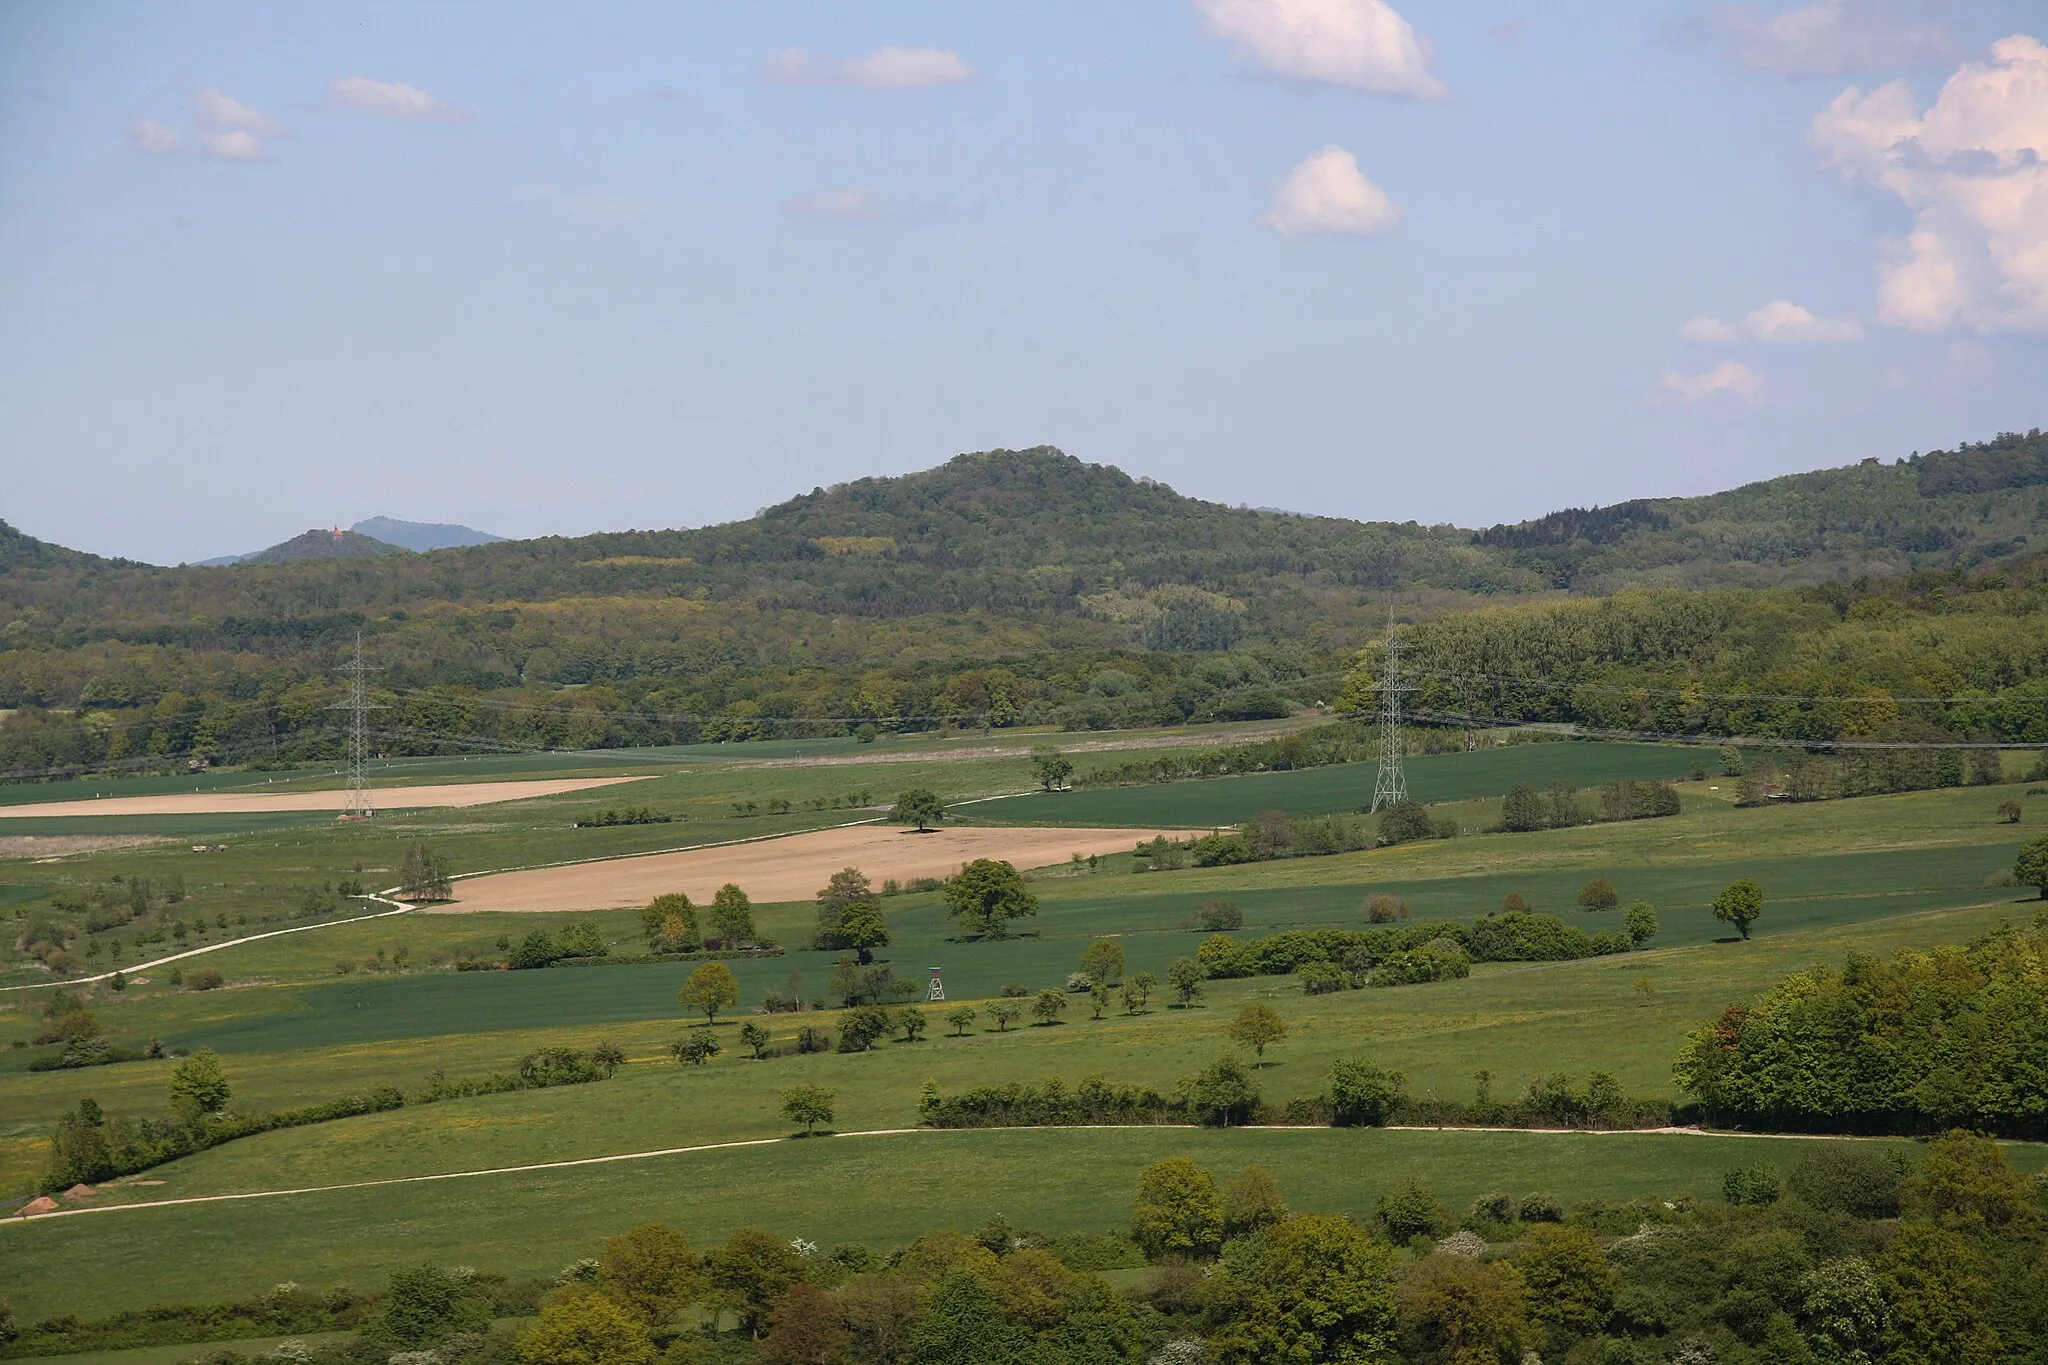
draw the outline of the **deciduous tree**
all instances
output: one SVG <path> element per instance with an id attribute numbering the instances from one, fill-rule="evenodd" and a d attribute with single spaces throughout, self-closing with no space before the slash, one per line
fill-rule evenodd
<path id="1" fill-rule="evenodd" d="M 1262 1365 L 1274 1361 L 1374 1361 L 1392 1358 L 1398 1334 L 1393 1288 L 1397 1263 L 1394 1251 L 1343 1216 L 1307 1213 L 1281 1222 L 1257 1239 L 1247 1257 L 1210 1276 L 1202 1289 L 1211 1358 L 1219 1365 Z"/>
<path id="2" fill-rule="evenodd" d="M 655 1222 L 640 1225 L 608 1240 L 598 1260 L 598 1289 L 626 1309 L 644 1326 L 656 1330 L 674 1321 L 681 1310 L 701 1297 L 705 1288 L 700 1259 L 684 1235 L 666 1224 Z"/>
<path id="3" fill-rule="evenodd" d="M 678 994 L 679 1003 L 685 1010 L 704 1013 L 708 1024 L 713 1024 L 717 1013 L 732 1006 L 739 998 L 740 990 L 737 978 L 724 962 L 710 962 L 699 966 L 686 981 Z"/>
<path id="4" fill-rule="evenodd" d="M 888 817 L 895 823 L 914 824 L 919 832 L 927 832 L 932 825 L 944 819 L 945 813 L 942 801 L 935 792 L 924 788 L 913 788 L 900 793 Z"/>
<path id="5" fill-rule="evenodd" d="M 1764 902 L 1762 890 L 1753 879 L 1744 878 L 1728 884 L 1715 899 L 1712 906 L 1714 917 L 1735 926 L 1743 940 L 1751 937 L 1751 926 L 1761 915 Z"/>
<path id="6" fill-rule="evenodd" d="M 1007 922 L 1012 919 L 1037 915 L 1038 899 L 1027 887 L 1014 865 L 1007 861 L 982 858 L 969 863 L 945 884 L 945 900 L 964 933 L 995 939 L 1007 937 Z"/>
<path id="7" fill-rule="evenodd" d="M 813 1134 L 818 1124 L 830 1124 L 834 1119 L 835 1093 L 814 1084 L 802 1083 L 782 1091 L 780 1113 L 786 1121 L 803 1124 L 807 1135 Z"/>
<path id="8" fill-rule="evenodd" d="M 214 1114 L 224 1109 L 232 1095 L 232 1087 L 216 1054 L 209 1048 L 202 1048 L 181 1060 L 173 1070 L 169 1082 L 169 1095 L 174 1109 L 182 1115 Z"/>
<path id="9" fill-rule="evenodd" d="M 726 883 L 716 891 L 709 913 L 710 928 L 723 947 L 729 949 L 748 946 L 754 942 L 757 934 L 751 901 L 742 888 L 733 883 Z"/>
<path id="10" fill-rule="evenodd" d="M 1169 1254 L 1196 1256 L 1212 1254 L 1223 1240 L 1224 1209 L 1212 1175 L 1188 1157 L 1170 1157 L 1149 1165 L 1142 1171 L 1132 1217 L 1132 1237 L 1154 1260 Z"/>
<path id="11" fill-rule="evenodd" d="M 1232 1040 L 1254 1051 L 1258 1064 L 1262 1064 L 1265 1047 L 1286 1038 L 1287 1024 L 1270 1005 L 1255 1001 L 1244 1006 L 1229 1027 L 1228 1033 Z"/>

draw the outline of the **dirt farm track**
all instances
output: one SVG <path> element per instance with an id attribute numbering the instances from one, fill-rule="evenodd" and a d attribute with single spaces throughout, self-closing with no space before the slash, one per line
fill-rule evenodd
<path id="1" fill-rule="evenodd" d="M 1021 869 L 1066 861 L 1070 856 L 1124 852 L 1162 832 L 1180 838 L 1186 832 L 1103 828 L 947 828 L 921 834 L 895 826 L 868 824 L 740 844 L 482 876 L 456 881 L 454 903 L 434 908 L 438 913 L 487 911 L 556 912 L 643 904 L 659 894 L 681 890 L 697 904 L 707 904 L 721 884 L 737 883 L 758 903 L 809 900 L 841 867 L 858 866 L 879 887 L 884 880 L 948 876 L 966 862 L 984 857 L 1008 860 Z"/>
<path id="2" fill-rule="evenodd" d="M 203 792 L 0 805 L 0 819 L 90 816 L 136 816 L 328 810 L 339 812 L 346 808 L 349 792 L 334 790 L 265 793 L 258 791 Z M 558 794 L 644 780 L 639 775 L 574 779 L 526 780 L 371 788 L 371 799 L 380 809 L 459 808 Z"/>

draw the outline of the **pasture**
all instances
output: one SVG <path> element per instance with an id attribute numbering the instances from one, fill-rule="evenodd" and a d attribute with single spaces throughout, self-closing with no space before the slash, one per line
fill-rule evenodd
<path id="1" fill-rule="evenodd" d="M 1098 1075 L 1165 1088 L 1231 1048 L 1226 1026 L 1246 1001 L 1272 1003 L 1291 1028 L 1256 1075 L 1272 1101 L 1320 1094 L 1334 1059 L 1362 1054 L 1406 1072 L 1412 1093 L 1469 1099 L 1482 1069 L 1503 1094 L 1542 1074 L 1607 1069 L 1635 1094 L 1668 1094 L 1670 1061 L 1688 1029 L 1794 971 L 1844 954 L 1960 941 L 2035 909 L 1995 883 L 2044 807 L 2034 798 L 2019 829 L 1995 818 L 2008 787 L 1736 810 L 1726 782 L 1683 783 L 1680 816 L 1517 835 L 1483 833 L 1508 782 L 1675 775 L 1693 754 L 1647 746 L 1539 744 L 1444 758 L 1425 788 L 1466 835 L 1325 858 L 1140 873 L 1128 851 L 1141 833 L 1111 811 L 1095 865 L 1067 859 L 1076 836 L 985 812 L 1113 798 L 1133 812 L 1331 808 L 1361 769 L 1329 769 L 975 804 L 963 836 L 1033 839 L 1039 912 L 1008 942 L 962 941 L 937 893 L 885 897 L 889 963 L 912 981 L 941 965 L 950 995 L 922 1041 L 884 1040 L 872 1052 L 747 1058 L 732 1016 L 716 1026 L 723 1052 L 702 1069 L 677 1066 L 667 1046 L 694 1027 L 675 1002 L 689 962 L 462 973 L 442 969 L 458 956 L 492 957 L 530 928 L 561 929 L 570 913 L 404 914 L 230 946 L 197 960 L 227 975 L 227 990 L 175 990 L 160 971 L 120 996 L 97 989 L 91 1002 L 117 1043 L 217 1048 L 243 1108 L 276 1109 L 383 1086 L 509 1069 L 534 1048 L 618 1043 L 630 1061 L 612 1081 L 418 1106 L 246 1139 L 150 1171 L 164 1183 L 103 1198 L 194 1198 L 396 1179 L 415 1183 L 54 1219 L 0 1227 L 0 1256 L 18 1312 L 102 1311 L 146 1300 L 230 1295 L 292 1277 L 308 1284 L 372 1283 L 403 1257 L 546 1275 L 629 1223 L 663 1216 L 705 1241 L 748 1222 L 816 1240 L 889 1244 L 944 1223 L 978 1224 L 994 1213 L 1049 1232 L 1115 1228 L 1125 1219 L 1137 1168 L 1158 1155 L 1187 1151 L 1228 1171 L 1252 1159 L 1276 1173 L 1298 1206 L 1367 1212 L 1380 1191 L 1414 1171 L 1455 1206 L 1487 1188 L 1548 1189 L 1568 1200 L 1715 1191 L 1724 1168 L 1794 1141 L 1722 1137 L 1173 1129 L 936 1133 L 784 1143 L 776 1096 L 800 1080 L 836 1091 L 841 1131 L 914 1127 L 919 1086 Z M 750 834 L 795 832 L 866 815 L 834 809 L 712 816 L 714 792 L 874 793 L 951 779 L 941 794 L 1021 788 L 1029 762 L 1015 753 L 841 767 L 684 768 L 624 790 L 662 790 L 696 815 L 671 825 L 573 830 L 574 819 L 619 800 L 602 791 L 253 834 L 212 855 L 160 844 L 10 866 L 0 912 L 31 911 L 55 891 L 182 876 L 181 915 L 279 924 L 304 889 L 356 873 L 376 885 L 418 836 L 468 871 L 698 846 Z M 1157 973 L 1202 941 L 1191 914 L 1208 900 L 1235 901 L 1249 935 L 1299 927 L 1360 927 L 1366 893 L 1399 894 L 1417 919 L 1468 918 L 1495 909 L 1509 890 L 1590 930 L 1619 918 L 1576 909 L 1576 889 L 1596 874 L 1657 905 L 1662 930 L 1646 951 L 1574 963 L 1481 965 L 1468 980 L 1308 997 L 1292 977 L 1209 982 L 1193 1008 L 1173 1008 L 1163 989 L 1142 1013 L 1095 1018 L 1077 993 L 1058 1025 L 997 1030 L 986 1003 L 1006 986 L 1061 986 L 1095 936 L 1117 936 L 1130 969 Z M 30 1192 L 52 1123 L 88 1095 L 115 1114 L 162 1113 L 169 1062 L 28 1073 L 41 1048 L 0 1047 L 0 1193 Z M 815 919 L 808 898 L 758 903 L 757 923 L 791 952 L 734 962 L 745 1011 L 771 988 L 822 998 L 835 956 L 803 948 Z M 1753 942 L 1732 942 L 1707 905 L 1729 879 L 1759 880 L 1768 900 Z M 505 1176 L 418 1181 L 454 1172 L 758 1139 L 770 1144 Z M 43 991 L 0 997 L 0 1042 L 27 1041 Z M 618 908 L 585 915 L 619 952 L 641 947 L 638 913 Z M 786 1049 L 800 1024 L 834 1026 L 831 1012 L 758 1016 Z M 965 1000 L 978 1016 L 959 1038 L 942 1016 Z M 96 1267 L 89 1294 L 70 1270 L 85 1256 Z M 870 826 L 863 836 L 913 842 L 919 837 Z"/>
<path id="2" fill-rule="evenodd" d="M 1645 1134 L 1547 1134 L 1316 1129 L 1144 1129 L 926 1132 L 803 1140 L 573 1168 L 308 1193 L 276 1198 L 56 1218 L 0 1227 L 0 1254 L 20 1270 L 9 1277 L 18 1313 L 30 1319 L 90 1303 L 96 1313 L 166 1301 L 210 1300 L 259 1293 L 284 1276 L 314 1287 L 374 1285 L 402 1265 L 463 1263 L 514 1276 L 552 1276 L 630 1225 L 656 1219 L 684 1229 L 700 1247 L 748 1225 L 831 1245 L 849 1241 L 884 1250 L 941 1227 L 976 1228 L 1000 1212 L 1014 1225 L 1053 1235 L 1126 1228 L 1139 1169 L 1166 1155 L 1187 1155 L 1225 1176 L 1253 1163 L 1275 1175 L 1292 1206 L 1369 1217 L 1379 1195 L 1415 1175 L 1455 1208 L 1490 1190 L 1544 1191 L 1569 1201 L 1715 1193 L 1723 1169 L 1770 1159 L 1789 1165 L 1812 1140 Z M 86 1291 L 66 1267 L 92 1264 L 94 1286 Z M 2040 1166 L 2040 1152 L 2020 1148 L 2014 1163 L 2026 1171 Z"/>

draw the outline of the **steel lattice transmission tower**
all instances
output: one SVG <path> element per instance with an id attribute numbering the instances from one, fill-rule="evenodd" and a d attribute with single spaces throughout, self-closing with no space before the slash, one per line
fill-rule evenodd
<path id="1" fill-rule="evenodd" d="M 1374 812 L 1407 800 L 1403 762 L 1405 744 L 1402 731 L 1401 693 L 1415 689 L 1400 683 L 1398 658 L 1400 643 L 1394 632 L 1393 614 L 1390 608 L 1385 643 L 1385 660 L 1379 682 L 1374 686 L 1380 694 L 1379 723 L 1379 765 L 1371 807 Z"/>
<path id="2" fill-rule="evenodd" d="M 374 671 L 363 659 L 361 635 L 358 631 L 353 659 L 341 669 L 349 678 L 347 698 L 332 708 L 348 711 L 347 761 L 348 765 L 348 800 L 341 817 L 347 819 L 369 819 L 374 813 L 367 784 L 368 736 L 368 712 L 375 708 L 367 699 L 367 674 Z"/>

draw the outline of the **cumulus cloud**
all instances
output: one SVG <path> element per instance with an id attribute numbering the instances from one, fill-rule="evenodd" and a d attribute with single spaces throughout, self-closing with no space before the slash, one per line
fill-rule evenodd
<path id="1" fill-rule="evenodd" d="M 241 131 L 260 137 L 278 134 L 284 130 L 282 124 L 271 116 L 213 88 L 200 90 L 194 100 L 195 113 L 202 129 L 220 132 Z"/>
<path id="2" fill-rule="evenodd" d="M 468 111 L 441 101 L 422 89 L 404 83 L 380 81 L 370 77 L 357 75 L 330 80 L 326 100 L 333 106 L 411 122 L 458 122 L 472 117 Z"/>
<path id="3" fill-rule="evenodd" d="M 1273 207 L 1265 217 L 1267 224 L 1287 235 L 1331 234 L 1372 235 L 1392 229 L 1401 219 L 1401 207 L 1359 170 L 1354 154 L 1332 143 L 1318 150 L 1293 169 L 1278 190 Z"/>
<path id="4" fill-rule="evenodd" d="M 1696 317 L 1687 321 L 1680 334 L 1689 341 L 1716 343 L 1732 342 L 1744 338 L 1767 343 L 1839 343 L 1861 341 L 1864 335 L 1861 326 L 1852 319 L 1830 319 L 1817 316 L 1809 310 L 1785 300 L 1774 300 L 1749 313 L 1738 326 L 1713 317 Z"/>
<path id="5" fill-rule="evenodd" d="M 156 155 L 194 154 L 216 160 L 255 161 L 269 156 L 269 140 L 285 132 L 281 121 L 210 86 L 197 92 L 192 99 L 194 130 L 188 135 L 153 119 L 139 118 L 131 122 L 127 131 L 130 145 L 140 151 Z"/>
<path id="6" fill-rule="evenodd" d="M 824 84 L 876 88 L 915 88 L 970 83 L 974 75 L 972 68 L 956 51 L 927 47 L 885 46 L 859 58 L 833 58 L 795 46 L 772 54 L 763 65 L 764 77 L 781 84 Z"/>
<path id="7" fill-rule="evenodd" d="M 128 141 L 136 150 L 157 155 L 176 155 L 186 150 L 184 140 L 178 132 L 156 121 L 139 117 L 131 122 L 128 129 Z"/>
<path id="8" fill-rule="evenodd" d="M 1226 40 L 1266 72 L 1292 79 L 1336 84 L 1382 94 L 1427 98 L 1443 98 L 1447 89 L 1429 69 L 1433 49 L 1408 21 L 1383 0 L 1194 0 L 1211 33 Z"/>
<path id="9" fill-rule="evenodd" d="M 1868 91 L 1850 87 L 1814 120 L 1809 137 L 1825 161 L 1847 178 L 1894 194 L 1915 215 L 1911 232 L 1886 246 L 1888 258 L 1880 267 L 1880 319 L 1891 325 L 1921 330 L 2031 331 L 2048 329 L 2048 44 L 2016 34 L 1991 45 L 1987 60 L 1960 65 L 1924 113 L 1903 81 Z"/>
<path id="10" fill-rule="evenodd" d="M 268 146 L 262 138 L 247 130 L 231 129 L 216 131 L 202 131 L 195 136 L 195 143 L 202 154 L 213 159 L 243 161 L 263 160 L 269 155 Z"/>
<path id="11" fill-rule="evenodd" d="M 1812 0 L 1768 15 L 1752 4 L 1719 4 L 1707 9 L 1698 28 L 1731 60 L 1750 69 L 1795 78 L 1829 77 L 1949 61 L 1955 45 L 1939 5 L 1923 0 Z"/>
<path id="12" fill-rule="evenodd" d="M 846 220 L 871 219 L 883 216 L 884 207 L 878 194 L 869 187 L 853 186 L 826 189 L 813 194 L 789 199 L 784 205 L 790 214 Z"/>
<path id="13" fill-rule="evenodd" d="M 1725 361 L 1699 374 L 1683 374 L 1668 370 L 1661 381 L 1664 391 L 1678 401 L 1691 405 L 1720 395 L 1732 395 L 1752 404 L 1760 398 L 1764 382 L 1757 373 L 1739 362 Z"/>

